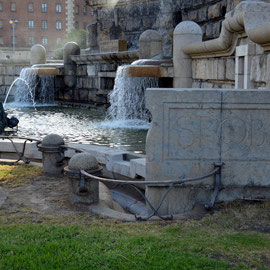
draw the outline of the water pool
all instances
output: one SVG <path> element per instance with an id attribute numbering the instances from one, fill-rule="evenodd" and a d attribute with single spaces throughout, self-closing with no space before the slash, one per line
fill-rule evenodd
<path id="1" fill-rule="evenodd" d="M 49 134 L 54 133 L 58 134 L 63 137 L 65 141 L 86 143 L 105 146 L 130 151 L 137 153 L 145 153 L 145 143 L 147 131 L 149 127 L 149 123 L 141 120 L 124 120 L 113 121 L 105 120 L 105 112 L 100 110 L 93 109 L 75 108 L 55 106 L 25 107 L 19 107 L 11 103 L 12 104 L 7 104 L 5 109 L 9 116 L 16 116 L 20 121 L 17 135 L 22 136 L 40 139 Z"/>

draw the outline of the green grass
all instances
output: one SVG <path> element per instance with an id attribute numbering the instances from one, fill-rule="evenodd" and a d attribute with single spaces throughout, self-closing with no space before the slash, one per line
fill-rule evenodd
<path id="1" fill-rule="evenodd" d="M 42 168 L 29 165 L 17 165 L 13 166 L 7 165 L 0 165 L 0 185 L 7 184 L 11 186 L 16 186 L 27 183 L 28 182 L 35 177 L 42 173 Z"/>
<path id="2" fill-rule="evenodd" d="M 270 235 L 251 231 L 237 231 L 233 228 L 229 228 L 213 222 L 209 224 L 209 221 L 214 221 L 215 217 L 210 216 L 200 221 L 145 223 L 135 223 L 135 224 L 116 222 L 104 219 L 93 220 L 87 224 L 73 225 L 53 225 L 53 219 L 46 224 L 8 224 L 0 226 L 0 269 L 253 269 L 269 269 L 270 263 Z"/>
<path id="3" fill-rule="evenodd" d="M 47 269 L 178 269 L 270 269 L 270 203 L 248 203 L 242 201 L 222 205 L 220 210 L 199 220 L 163 222 L 129 223 L 98 217 L 90 213 L 74 213 L 49 215 L 20 206 L 13 207 L 3 206 L 0 210 L 0 270 L 19 269 Z M 37 176 L 41 171 L 32 167 L 1 167 L 0 182 L 6 188 L 12 191 L 13 186 L 25 184 L 32 178 Z"/>

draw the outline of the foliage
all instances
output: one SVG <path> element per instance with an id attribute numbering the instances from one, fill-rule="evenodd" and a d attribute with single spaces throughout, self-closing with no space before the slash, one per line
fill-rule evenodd
<path id="1" fill-rule="evenodd" d="M 58 59 L 63 59 L 63 49 L 64 45 L 68 42 L 76 42 L 82 50 L 87 48 L 87 34 L 86 30 L 82 29 L 78 30 L 77 29 L 73 29 L 68 33 L 67 33 L 66 37 L 61 43 L 57 44 L 57 48 L 55 52 L 55 57 Z"/>

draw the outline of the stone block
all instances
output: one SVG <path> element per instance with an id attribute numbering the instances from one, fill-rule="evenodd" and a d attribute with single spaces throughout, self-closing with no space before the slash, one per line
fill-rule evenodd
<path id="1" fill-rule="evenodd" d="M 80 101 L 87 102 L 88 100 L 88 92 L 90 91 L 86 90 L 80 90 L 79 93 L 79 97 Z"/>
<path id="2" fill-rule="evenodd" d="M 103 52 L 116 52 L 127 51 L 127 41 L 125 40 L 107 40 L 109 41 L 104 41 L 100 42 L 100 51 Z"/>
<path id="3" fill-rule="evenodd" d="M 95 102 L 97 103 L 104 104 L 108 103 L 107 98 L 103 96 L 96 96 Z"/>
<path id="4" fill-rule="evenodd" d="M 87 75 L 90 76 L 96 76 L 97 72 L 97 69 L 95 65 L 87 65 Z"/>
<path id="5" fill-rule="evenodd" d="M 140 18 L 136 18 L 132 19 L 127 19 L 125 22 L 125 26 L 124 24 L 125 30 L 125 31 L 129 32 L 136 31 L 141 31 L 142 21 Z"/>
<path id="6" fill-rule="evenodd" d="M 255 82 L 266 82 L 267 80 L 267 58 L 264 54 L 262 55 L 254 56 L 251 61 L 250 74 L 250 79 Z"/>
<path id="7" fill-rule="evenodd" d="M 4 79 L 4 84 L 7 85 L 11 85 L 13 82 L 15 78 L 14 76 L 5 76 Z"/>
<path id="8" fill-rule="evenodd" d="M 6 75 L 7 74 L 6 69 L 4 66 L 0 66 L 0 75 Z"/>
<path id="9" fill-rule="evenodd" d="M 73 100 L 73 91 L 71 90 L 64 90 L 63 93 L 63 99 L 66 100 Z"/>
<path id="10" fill-rule="evenodd" d="M 95 102 L 96 101 L 97 91 L 96 89 L 89 89 L 88 94 L 88 101 L 93 102 Z"/>
<path id="11" fill-rule="evenodd" d="M 226 60 L 226 68 L 225 79 L 228 80 L 234 81 L 235 79 L 235 60 L 233 58 L 229 58 L 227 59 Z"/>
<path id="12" fill-rule="evenodd" d="M 207 13 L 208 7 L 206 6 L 202 8 L 201 8 L 199 13 L 198 11 L 198 16 L 196 22 L 202 22 L 207 20 Z"/>
<path id="13" fill-rule="evenodd" d="M 95 88 L 95 79 L 90 77 L 84 77 L 86 78 L 82 78 L 82 84 L 83 88 Z"/>
<path id="14" fill-rule="evenodd" d="M 78 65 L 77 68 L 77 75 L 80 76 L 87 76 L 88 75 L 87 70 L 87 65 Z"/>
<path id="15" fill-rule="evenodd" d="M 194 11 L 189 12 L 188 17 L 190 21 L 197 21 L 198 13 L 195 9 Z"/>
<path id="16" fill-rule="evenodd" d="M 153 118 L 146 142 L 146 180 L 157 181 L 162 181 L 202 176 L 208 174 L 214 167 L 212 162 L 224 162 L 225 164 L 222 169 L 222 183 L 225 189 L 220 192 L 223 201 L 242 198 L 239 189 L 258 187 L 270 187 L 269 175 L 270 171 L 270 160 L 269 156 L 270 146 L 270 101 L 270 92 L 266 90 L 193 89 L 147 89 L 146 94 L 147 108 L 151 111 Z M 214 176 L 204 180 L 189 183 L 190 187 L 189 192 L 179 187 L 173 191 L 173 195 L 167 198 L 160 211 L 161 214 L 169 214 L 189 210 L 196 204 L 196 192 L 192 193 L 193 188 L 201 192 L 197 185 L 213 187 Z M 163 191 L 156 187 L 150 187 L 146 193 L 149 200 L 156 204 Z M 188 196 L 191 201 L 183 206 L 183 201 L 188 193 L 193 195 Z M 210 188 L 207 194 L 209 198 L 212 192 Z"/>
<path id="17" fill-rule="evenodd" d="M 83 88 L 83 81 L 84 79 L 80 77 L 77 77 L 77 82 L 76 87 L 80 89 L 81 88 Z"/>
<path id="18" fill-rule="evenodd" d="M 221 16 L 221 4 L 219 3 L 217 3 L 213 5 L 208 8 L 208 18 L 210 19 L 214 19 Z"/>

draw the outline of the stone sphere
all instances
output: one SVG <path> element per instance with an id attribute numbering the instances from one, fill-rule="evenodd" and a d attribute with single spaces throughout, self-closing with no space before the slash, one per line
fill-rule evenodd
<path id="1" fill-rule="evenodd" d="M 42 144 L 44 146 L 55 146 L 64 145 L 64 141 L 62 137 L 56 134 L 50 134 L 48 135 L 43 139 Z"/>
<path id="2" fill-rule="evenodd" d="M 202 35 L 202 31 L 200 27 L 197 23 L 190 21 L 184 21 L 180 23 L 179 23 L 176 27 L 174 31 L 174 36 L 175 34 L 180 35 L 190 34 L 197 35 Z"/>
<path id="3" fill-rule="evenodd" d="M 161 41 L 162 41 L 162 36 L 159 34 L 160 33 L 154 30 L 147 30 L 143 32 L 140 36 L 139 41 L 142 42 Z"/>
<path id="4" fill-rule="evenodd" d="M 98 162 L 96 158 L 92 155 L 88 153 L 80 153 L 73 155 L 68 164 L 68 168 L 71 170 L 77 170 L 75 171 L 86 170 L 91 170 L 98 169 Z"/>
<path id="5" fill-rule="evenodd" d="M 30 55 L 31 65 L 38 64 L 45 64 L 46 62 L 46 51 L 45 47 L 39 44 L 35 44 L 37 45 L 32 46 L 30 51 Z"/>

